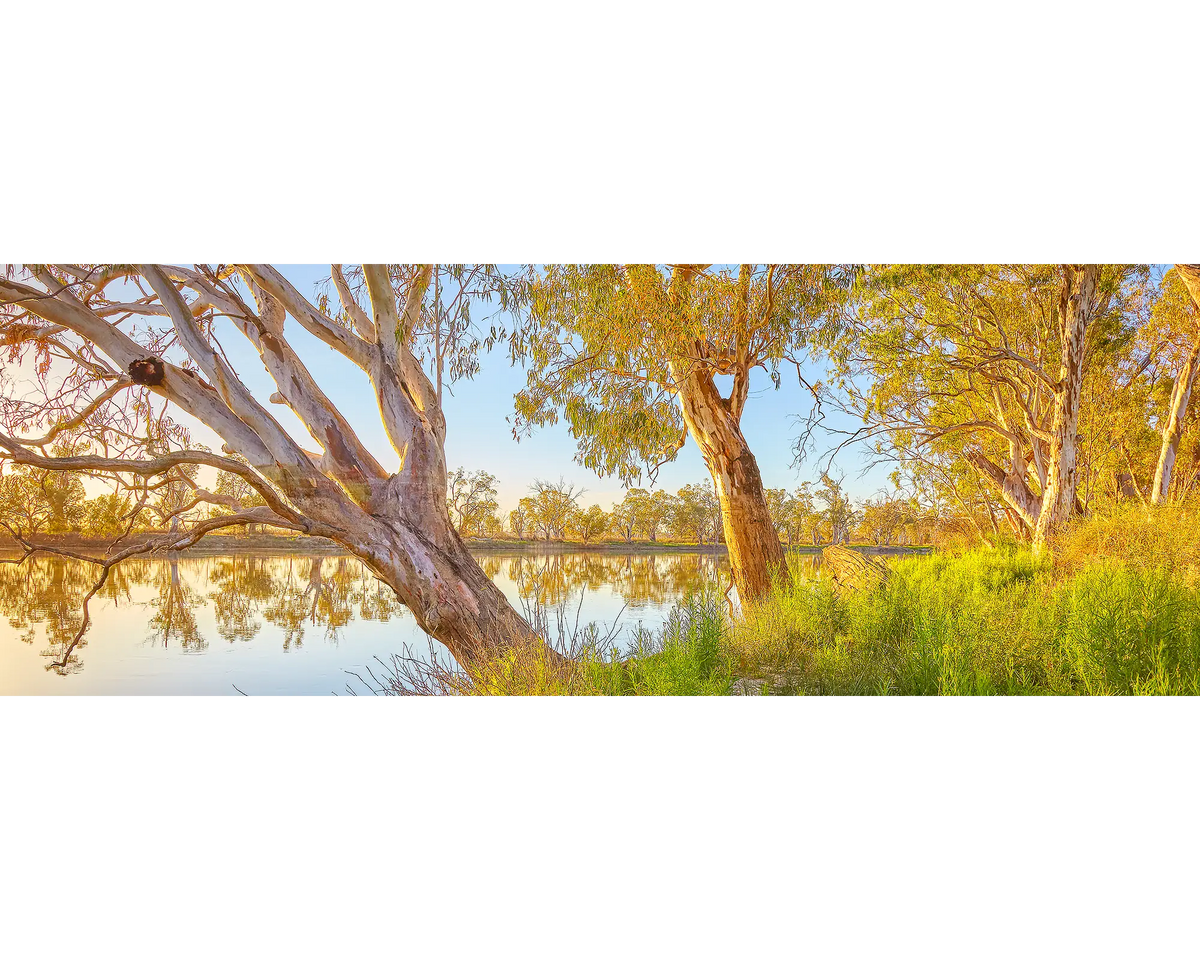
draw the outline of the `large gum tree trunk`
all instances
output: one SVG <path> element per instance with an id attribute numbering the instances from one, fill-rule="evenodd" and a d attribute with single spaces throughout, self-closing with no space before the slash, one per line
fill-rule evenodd
<path id="1" fill-rule="evenodd" d="M 721 510 L 722 523 L 733 579 L 742 603 L 753 603 L 769 594 L 772 579 L 786 573 L 785 556 L 769 512 L 765 490 L 757 463 L 726 400 L 721 397 L 710 375 L 701 368 L 676 381 L 686 426 L 695 440 L 715 483 Z"/>
<path id="2" fill-rule="evenodd" d="M 473 558 L 446 518 L 443 524 L 434 519 L 423 532 L 397 526 L 392 529 L 393 536 L 357 546 L 355 552 L 402 598 L 424 631 L 446 646 L 459 662 L 469 668 L 472 663 L 495 655 L 498 651 L 539 643 L 525 618 L 518 613 Z M 559 658 L 547 647 L 543 652 L 555 663 Z M 427 534 L 436 532 L 438 542 Z"/>
<path id="3" fill-rule="evenodd" d="M 1200 368 L 1200 335 L 1197 340 L 1176 380 L 1167 421 L 1163 429 L 1163 439 L 1152 492 L 1152 503 L 1156 505 L 1166 500 L 1171 482 L 1172 474 L 1183 430 L 1183 421 L 1186 416 L 1194 383 Z M 1176 267 L 1196 307 L 1200 311 L 1200 264 L 1177 264 Z"/>
<path id="4" fill-rule="evenodd" d="M 358 496 L 365 510 L 353 512 L 326 535 L 348 548 L 400 597 L 425 632 L 443 644 L 466 670 L 506 649 L 542 644 L 528 623 L 511 605 L 470 554 L 451 521 L 444 450 L 446 423 L 434 386 L 407 345 L 420 295 L 414 297 L 399 311 L 386 270 L 380 265 L 364 265 L 364 275 L 374 314 L 363 326 L 373 325 L 380 332 L 375 341 L 359 347 L 359 362 L 374 386 L 383 426 L 402 463 L 397 472 L 388 477 L 364 455 L 346 447 L 340 421 L 331 422 L 322 434 L 332 455 L 363 466 L 350 473 L 351 482 L 362 477 Z M 549 648 L 542 648 L 549 660 L 560 660 Z M 264 296 L 261 307 L 270 308 L 270 299 Z"/>
<path id="5" fill-rule="evenodd" d="M 1166 500 L 1171 482 L 1173 469 L 1183 431 L 1183 420 L 1186 415 L 1193 386 L 1200 364 L 1200 341 L 1199 340 L 1185 362 L 1177 378 L 1173 393 L 1168 417 L 1163 429 L 1163 438 L 1152 490 L 1151 503 L 1156 505 Z"/>
<path id="6" fill-rule="evenodd" d="M 1040 512 L 1034 530 L 1033 542 L 1035 550 L 1042 550 L 1049 534 L 1063 526 L 1070 517 L 1074 505 L 1077 478 L 1078 424 L 1083 375 L 1084 352 L 1086 333 L 1095 313 L 1100 273 L 1100 265 L 1087 264 L 1079 266 L 1068 265 L 1064 286 L 1061 313 L 1063 326 L 1062 353 L 1049 454 L 1049 466 Z"/>

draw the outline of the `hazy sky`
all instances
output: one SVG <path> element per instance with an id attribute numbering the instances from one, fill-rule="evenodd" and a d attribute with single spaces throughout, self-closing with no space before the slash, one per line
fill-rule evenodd
<path id="1" fill-rule="evenodd" d="M 602 478 L 575 462 L 576 444 L 564 422 L 540 429 L 517 442 L 512 435 L 513 397 L 526 383 L 526 369 L 512 366 L 504 346 L 482 356 L 479 376 L 443 387 L 447 424 L 446 457 L 450 468 L 485 469 L 497 477 L 500 506 L 504 515 L 525 495 L 532 480 L 564 478 L 586 489 L 581 504 L 599 503 L 606 508 L 625 494 L 617 477 Z M 782 386 L 776 390 L 765 370 L 752 371 L 750 396 L 741 424 L 768 487 L 795 488 L 801 481 L 817 479 L 814 455 L 799 469 L 793 467 L 793 447 L 800 430 L 795 418 L 809 413 L 813 402 L 790 366 L 781 370 Z M 363 372 L 288 318 L 289 339 L 311 372 L 384 466 L 394 470 L 398 462 L 383 430 L 373 392 Z M 275 389 L 254 349 L 227 319 L 217 324 L 221 342 L 240 377 L 263 403 Z M 888 485 L 889 468 L 877 467 L 860 478 L 865 463 L 861 447 L 843 450 L 834 464 L 834 475 L 841 474 L 852 497 L 860 498 Z M 654 487 L 674 492 L 687 483 L 709 480 L 709 474 L 690 437 L 676 459 L 659 470 Z M 314 300 L 318 286 L 329 277 L 329 264 L 276 266 L 303 294 Z M 269 405 L 271 412 L 310 450 L 315 444 L 285 405 Z M 193 425 L 194 439 L 218 450 L 222 441 L 211 431 L 176 410 L 176 417 Z M 825 378 L 823 367 L 809 364 L 804 374 L 810 382 Z M 812 454 L 822 455 L 835 441 L 829 437 L 819 437 Z M 488 311 L 482 304 L 471 312 L 474 320 L 486 324 Z M 828 422 L 853 427 L 850 421 L 828 413 Z M 641 486 L 652 486 L 644 477 Z"/>

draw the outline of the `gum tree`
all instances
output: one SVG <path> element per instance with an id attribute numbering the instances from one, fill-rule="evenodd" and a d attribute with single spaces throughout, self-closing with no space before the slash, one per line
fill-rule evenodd
<path id="1" fill-rule="evenodd" d="M 850 271 L 828 265 L 744 264 L 731 267 L 696 265 L 599 264 L 549 266 L 530 273 L 529 303 L 511 341 L 514 357 L 529 363 L 528 384 L 516 397 L 517 433 L 565 419 L 578 443 L 577 460 L 602 476 L 615 474 L 629 484 L 674 458 L 689 437 L 696 443 L 715 483 L 734 581 L 743 600 L 751 602 L 767 593 L 773 574 L 785 569 L 783 547 L 775 535 L 759 468 L 741 429 L 753 369 L 766 369 L 778 387 L 783 363 L 799 364 L 842 299 L 849 284 Z"/>
<path id="2" fill-rule="evenodd" d="M 468 471 L 461 467 L 450 473 L 448 480 L 448 503 L 452 520 L 457 530 L 464 535 L 478 535 L 486 533 L 498 507 L 498 496 L 495 476 L 483 470 Z"/>
<path id="3" fill-rule="evenodd" d="M 622 504 L 623 508 L 629 512 L 635 528 L 651 543 L 657 542 L 659 530 L 667 523 L 674 506 L 674 497 L 664 490 L 649 491 L 639 488 L 628 489 Z"/>
<path id="4" fill-rule="evenodd" d="M 966 463 L 991 487 L 1039 550 L 1076 508 L 1081 439 L 1079 425 L 1085 371 L 1096 351 L 1110 349 L 1129 335 L 1130 319 L 1147 297 L 1147 270 L 1129 265 L 1068 264 L 1054 265 L 988 265 L 879 267 L 868 270 L 860 286 L 860 305 L 856 320 L 836 352 L 849 408 L 861 416 L 865 425 L 852 436 L 875 436 L 879 452 L 908 466 L 940 458 Z"/>
<path id="5" fill-rule="evenodd" d="M 561 478 L 555 482 L 536 479 L 530 487 L 530 497 L 522 499 L 521 504 L 527 508 L 530 523 L 534 531 L 547 541 L 553 538 L 563 539 L 572 516 L 577 509 L 577 502 L 585 491 Z"/>
<path id="6" fill-rule="evenodd" d="M 681 538 L 694 539 L 697 545 L 703 544 L 706 539 L 715 541 L 717 531 L 713 521 L 716 514 L 714 493 L 707 483 L 686 484 L 677 493 L 670 523 L 673 529 Z"/>
<path id="7" fill-rule="evenodd" d="M 577 509 L 572 515 L 568 522 L 568 532 L 585 544 L 591 543 L 604 535 L 610 527 L 611 517 L 598 505 L 592 505 L 587 510 Z"/>
<path id="8" fill-rule="evenodd" d="M 113 565 L 138 552 L 188 546 L 213 530 L 236 525 L 263 524 L 332 540 L 360 559 L 410 609 L 419 625 L 468 665 L 489 648 L 534 642 L 532 629 L 474 561 L 451 522 L 447 504 L 446 425 L 437 387 L 418 357 L 432 352 L 436 369 L 451 368 L 456 343 L 469 352 L 479 344 L 432 304 L 435 269 L 431 264 L 332 266 L 330 275 L 338 296 L 309 299 L 270 264 L 176 266 L 75 264 L 10 267 L 0 279 L 0 341 L 32 377 L 42 396 L 31 407 L 6 406 L 0 444 L 4 459 L 38 470 L 82 472 L 98 478 L 159 478 L 189 468 L 233 474 L 263 501 L 252 507 L 190 478 L 193 505 L 207 503 L 230 508 L 179 531 L 115 550 L 101 563 L 101 584 Z M 378 408 L 381 426 L 400 464 L 387 470 L 319 382 L 320 367 L 308 368 L 294 347 L 298 328 L 350 363 Z M 221 452 L 144 442 L 148 422 L 181 416 L 205 425 L 221 437 Z M 59 457 L 45 450 L 44 438 L 26 436 L 39 417 L 92 451 Z M 243 376 L 246 356 L 262 367 L 272 382 L 270 398 L 252 392 Z M 307 437 L 303 442 L 284 426 L 270 405 L 293 415 Z M 486 300 L 497 274 L 483 270 L 482 299 Z"/>
<path id="9" fill-rule="evenodd" d="M 1192 393 L 1200 366 L 1200 264 L 1178 264 L 1163 279 L 1163 295 L 1156 305 L 1154 320 L 1169 352 L 1173 353 L 1177 368 L 1165 417 L 1160 418 L 1161 445 L 1152 488 L 1152 503 L 1158 504 L 1167 498 Z"/>

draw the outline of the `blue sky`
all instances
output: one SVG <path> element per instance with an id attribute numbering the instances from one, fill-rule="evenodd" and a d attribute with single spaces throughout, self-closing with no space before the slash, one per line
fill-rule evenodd
<path id="1" fill-rule="evenodd" d="M 472 380 L 460 380 L 443 396 L 447 423 L 447 461 L 451 468 L 485 469 L 497 476 L 501 510 L 511 509 L 535 479 L 566 479 L 586 488 L 582 504 L 598 503 L 606 508 L 624 495 L 617 477 L 602 478 L 575 462 L 576 443 L 563 423 L 541 429 L 516 443 L 512 435 L 513 396 L 525 383 L 525 370 L 512 366 L 503 348 L 481 356 L 481 373 Z M 793 465 L 793 443 L 799 431 L 793 419 L 810 411 L 811 397 L 785 369 L 781 389 L 775 390 L 766 372 L 755 370 L 742 426 L 767 486 L 793 488 L 800 482 L 817 478 L 811 462 L 798 470 Z M 397 462 L 383 432 L 374 398 L 361 371 L 288 320 L 289 337 L 310 370 L 385 466 L 394 467 Z M 256 394 L 265 398 L 271 391 L 270 381 L 249 344 L 229 327 L 221 339 L 241 376 Z M 660 468 L 655 486 L 674 492 L 684 484 L 709 478 L 696 446 L 689 440 L 675 461 Z M 858 477 L 864 463 L 861 450 L 846 450 L 835 461 L 835 474 L 842 473 L 851 496 L 863 497 L 888 484 L 886 468 L 875 468 L 865 477 Z M 329 265 L 277 265 L 283 274 L 306 296 L 315 297 L 316 286 L 328 277 Z M 312 442 L 284 406 L 270 408 L 311 448 Z M 821 379 L 825 372 L 818 366 L 810 366 L 804 374 L 811 379 Z M 472 317 L 483 320 L 487 310 L 476 310 Z"/>
<path id="2" fill-rule="evenodd" d="M 525 384 L 526 370 L 511 365 L 504 347 L 481 355 L 481 374 L 448 386 L 443 399 L 448 427 L 446 449 L 449 468 L 485 469 L 497 477 L 500 506 L 506 514 L 527 491 L 532 480 L 565 478 L 586 490 L 580 503 L 609 507 L 625 493 L 616 477 L 601 478 L 575 462 L 576 444 L 565 424 L 542 428 L 516 442 L 512 436 L 513 397 Z M 803 481 L 817 480 L 816 460 L 842 438 L 819 434 L 804 465 L 794 466 L 793 447 L 800 430 L 796 419 L 809 413 L 813 401 L 789 368 L 781 370 L 782 385 L 776 390 L 765 370 L 752 371 L 750 398 L 741 424 L 768 487 L 793 488 Z M 289 317 L 289 338 L 310 370 L 378 458 L 388 468 L 394 469 L 398 460 L 383 431 L 372 390 L 361 370 L 307 333 Z M 862 443 L 842 449 L 832 466 L 852 498 L 860 500 L 890 486 L 891 465 L 867 467 L 867 451 Z M 275 388 L 252 347 L 228 321 L 221 321 L 221 341 L 240 376 L 264 402 Z M 708 479 L 708 472 L 690 438 L 674 461 L 661 467 L 654 487 L 674 492 L 685 484 Z M 276 265 L 301 293 L 313 299 L 329 275 L 329 265 Z M 287 407 L 271 405 L 270 409 L 307 448 L 314 443 Z M 195 439 L 219 449 L 221 441 L 210 430 L 193 422 Z M 854 419 L 827 411 L 827 423 L 838 429 L 854 429 Z M 821 363 L 806 363 L 803 373 L 810 383 L 827 377 Z M 487 308 L 471 311 L 476 321 L 487 321 Z M 1156 264 L 1160 275 L 1169 264 Z"/>

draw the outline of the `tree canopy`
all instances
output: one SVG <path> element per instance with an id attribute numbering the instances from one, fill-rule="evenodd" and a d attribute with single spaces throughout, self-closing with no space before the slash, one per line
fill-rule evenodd
<path id="1" fill-rule="evenodd" d="M 690 434 L 699 447 L 716 486 L 735 581 L 745 601 L 766 594 L 772 578 L 783 569 L 783 555 L 772 529 L 759 467 L 739 427 L 749 395 L 751 370 L 762 368 L 778 386 L 783 364 L 793 364 L 799 377 L 802 357 L 832 339 L 855 272 L 839 265 L 778 264 L 722 266 L 692 264 L 551 265 L 530 271 L 525 308 L 510 337 L 511 355 L 528 366 L 527 386 L 516 396 L 516 434 L 565 419 L 578 445 L 577 460 L 602 476 L 615 474 L 629 485 L 675 457 Z"/>

